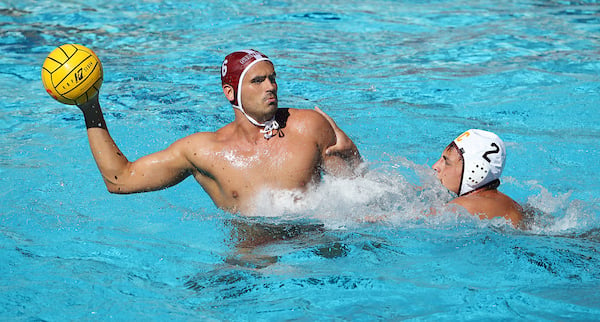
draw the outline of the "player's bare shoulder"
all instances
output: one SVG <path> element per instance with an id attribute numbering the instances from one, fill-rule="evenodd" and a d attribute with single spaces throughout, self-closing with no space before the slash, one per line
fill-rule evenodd
<path id="1" fill-rule="evenodd" d="M 479 206 L 476 199 L 472 198 L 472 196 L 460 196 L 449 202 L 453 204 L 459 205 L 466 209 L 468 212 L 473 214 L 476 213 L 480 212 Z"/>
<path id="2" fill-rule="evenodd" d="M 219 135 L 215 132 L 198 132 L 182 138 L 174 142 L 169 148 L 181 156 L 195 163 L 200 159 L 203 159 L 212 154 L 218 149 Z"/>
<path id="3" fill-rule="evenodd" d="M 315 110 L 307 109 L 293 109 L 291 108 L 287 110 L 288 116 L 288 125 L 290 129 L 295 130 L 302 134 L 325 136 L 327 142 L 331 138 L 335 138 L 333 130 L 327 120 Z"/>

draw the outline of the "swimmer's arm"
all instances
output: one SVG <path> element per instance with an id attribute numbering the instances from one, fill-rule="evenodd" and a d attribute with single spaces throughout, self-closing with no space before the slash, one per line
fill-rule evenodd
<path id="1" fill-rule="evenodd" d="M 325 167 L 328 172 L 331 172 L 337 175 L 354 175 L 356 171 L 355 171 L 362 162 L 362 158 L 358 149 L 352 140 L 348 137 L 344 131 L 340 129 L 332 118 L 321 110 L 318 106 L 314 108 L 329 124 L 334 134 L 334 141 L 329 143 L 325 151 Z"/>
<path id="2" fill-rule="evenodd" d="M 109 192 L 114 193 L 131 193 L 158 190 L 177 184 L 192 173 L 192 165 L 184 155 L 183 142 L 177 142 L 166 149 L 143 157 L 134 162 L 130 162 L 120 150 L 110 135 L 106 126 L 98 100 L 97 97 L 84 104 L 79 106 L 85 115 L 89 143 L 91 151 Z"/>
<path id="3" fill-rule="evenodd" d="M 193 167 L 185 155 L 180 146 L 181 142 L 176 142 L 164 150 L 144 156 L 133 162 L 128 162 L 123 166 L 114 169 L 109 173 L 103 173 L 104 181 L 109 191 L 113 193 L 132 193 L 152 191 L 163 189 L 177 184 L 192 174 Z"/>

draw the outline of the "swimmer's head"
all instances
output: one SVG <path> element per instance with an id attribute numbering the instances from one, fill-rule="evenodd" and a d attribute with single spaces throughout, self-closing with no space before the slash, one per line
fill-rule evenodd
<path id="1" fill-rule="evenodd" d="M 461 196 L 484 186 L 500 178 L 505 163 L 506 153 L 505 146 L 502 140 L 495 134 L 491 132 L 475 129 L 470 129 L 459 136 L 453 141 L 462 157 L 463 161 L 463 170 L 458 195 Z"/>
<path id="2" fill-rule="evenodd" d="M 234 93 L 234 99 L 230 101 L 233 106 L 244 112 L 242 105 L 241 94 L 243 78 L 248 70 L 257 63 L 261 61 L 267 61 L 272 63 L 270 59 L 265 55 L 253 49 L 237 51 L 226 56 L 222 64 L 221 73 L 222 86 L 227 85 L 232 86 Z"/>

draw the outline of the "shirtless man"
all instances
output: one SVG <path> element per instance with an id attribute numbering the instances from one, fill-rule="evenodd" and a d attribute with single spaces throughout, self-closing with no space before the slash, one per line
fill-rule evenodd
<path id="1" fill-rule="evenodd" d="M 108 132 L 97 97 L 79 106 L 84 114 L 91 151 L 109 192 L 123 194 L 158 190 L 175 185 L 189 176 L 193 176 L 211 198 L 216 206 L 232 213 L 250 214 L 253 209 L 253 198 L 260 189 L 304 189 L 320 180 L 322 170 L 337 175 L 349 175 L 361 161 L 360 155 L 355 145 L 335 124 L 329 117 L 320 111 L 278 108 L 276 75 L 273 64 L 267 56 L 254 50 L 245 50 L 232 53 L 224 59 L 221 70 L 221 76 L 223 92 L 234 108 L 235 120 L 214 132 L 196 133 L 178 140 L 164 150 L 144 156 L 131 163 L 119 149 Z"/>
<path id="2" fill-rule="evenodd" d="M 503 217 L 511 221 L 514 226 L 519 226 L 523 217 L 523 211 L 519 204 L 506 195 L 496 189 L 500 184 L 500 177 L 505 163 L 506 151 L 503 141 L 495 134 L 487 131 L 472 129 L 465 132 L 459 136 L 445 148 L 440 159 L 432 166 L 441 182 L 447 188 L 459 196 L 450 202 L 463 207 L 470 213 L 482 219 L 486 218 Z"/>

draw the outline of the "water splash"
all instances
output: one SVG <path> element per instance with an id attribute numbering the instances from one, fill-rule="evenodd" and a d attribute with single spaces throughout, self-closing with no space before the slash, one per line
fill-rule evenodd
<path id="1" fill-rule="evenodd" d="M 584 201 L 571 198 L 572 191 L 554 194 L 546 188 L 536 182 L 528 182 L 532 189 L 538 189 L 539 193 L 529 196 L 524 207 L 531 217 L 530 231 L 537 234 L 548 234 L 552 235 L 577 232 L 590 230 L 598 227 L 600 223 L 597 215 L 598 211 L 598 207 Z"/>
<path id="2" fill-rule="evenodd" d="M 511 227 L 510 223 L 502 218 L 491 220 L 480 220 L 464 211 L 452 211 L 445 205 L 455 197 L 441 185 L 431 169 L 427 166 L 414 163 L 402 157 L 390 157 L 390 162 L 370 163 L 362 176 L 351 178 L 324 177 L 321 183 L 305 192 L 300 190 L 284 191 L 263 190 L 257 195 L 254 216 L 270 218 L 270 220 L 283 221 L 312 219 L 321 222 L 329 229 L 351 229 L 367 224 L 409 227 L 420 227 L 439 228 L 460 225 L 502 227 Z M 580 232 L 589 230 L 599 224 L 592 206 L 580 200 L 572 200 L 570 192 L 553 195 L 549 190 L 538 184 L 530 182 L 519 184 L 513 177 L 505 182 L 512 185 L 521 185 L 530 190 L 535 189 L 540 191 L 528 196 L 527 201 L 523 206 L 527 213 L 526 230 L 535 234 L 560 234 L 576 231 Z"/>
<path id="3" fill-rule="evenodd" d="M 343 229 L 357 226 L 369 222 L 379 222 L 395 225 L 420 219 L 429 212 L 431 207 L 442 207 L 445 202 L 451 200 L 451 196 L 423 166 L 411 163 L 405 159 L 399 158 L 394 162 L 368 165 L 375 168 L 367 169 L 362 176 L 350 178 L 342 178 L 330 176 L 325 176 L 320 184 L 312 187 L 306 192 L 298 190 L 284 191 L 263 190 L 257 195 L 254 215 L 291 220 L 302 218 L 310 218 L 322 221 L 329 229 Z M 422 179 L 420 185 L 414 182 L 410 182 L 401 171 L 413 171 L 415 176 Z"/>

